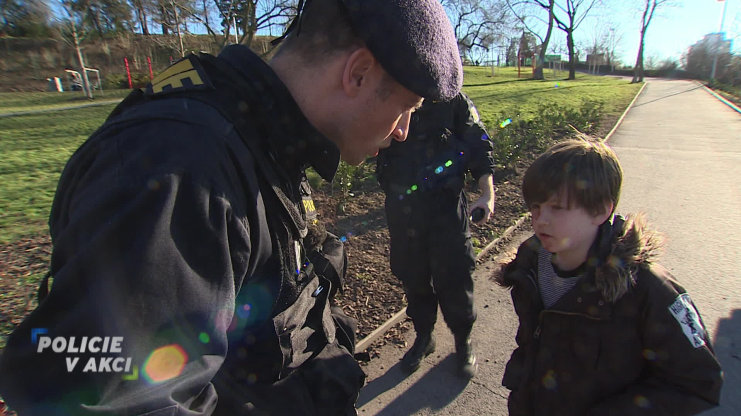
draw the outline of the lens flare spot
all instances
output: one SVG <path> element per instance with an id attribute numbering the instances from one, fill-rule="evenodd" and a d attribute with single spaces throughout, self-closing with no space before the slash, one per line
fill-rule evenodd
<path id="1" fill-rule="evenodd" d="M 556 379 L 555 372 L 552 370 L 548 370 L 544 376 L 542 380 L 542 384 L 546 389 L 551 390 L 555 390 L 557 387 L 558 383 Z"/>
<path id="2" fill-rule="evenodd" d="M 558 88 L 560 85 L 557 81 L 554 86 L 554 88 Z"/>
<path id="3" fill-rule="evenodd" d="M 340 239 L 341 243 L 342 241 L 343 243 L 347 241 L 347 237 L 343 236 L 341 236 Z"/>
<path id="4" fill-rule="evenodd" d="M 252 308 L 250 304 L 242 304 L 244 305 L 239 305 L 236 310 L 236 312 L 240 319 L 246 319 L 249 317 Z"/>
<path id="5" fill-rule="evenodd" d="M 484 133 L 483 135 L 482 133 L 481 140 L 484 141 L 488 141 L 490 139 L 488 135 L 489 134 Z M 462 152 L 461 153 L 462 155 Z"/>
<path id="6" fill-rule="evenodd" d="M 435 170 L 434 172 L 437 174 L 439 174 L 443 172 L 443 168 L 442 166 L 438 166 Z"/>
<path id="7" fill-rule="evenodd" d="M 636 395 L 633 400 L 634 404 L 638 407 L 640 408 L 647 409 L 652 407 L 651 404 L 650 400 L 644 396 L 640 395 Z"/>
<path id="8" fill-rule="evenodd" d="M 416 185 L 412 185 L 411 188 L 412 191 L 416 191 L 418 190 L 418 186 Z"/>
<path id="9" fill-rule="evenodd" d="M 181 374 L 188 358 L 187 354 L 183 348 L 176 344 L 171 344 L 159 348 L 154 351 L 150 355 L 145 361 L 143 367 L 143 376 L 151 383 L 160 383 L 178 376 Z"/>
<path id="10" fill-rule="evenodd" d="M 445 162 L 445 167 L 449 167 L 453 165 L 453 164 L 452 160 L 449 160 Z"/>
<path id="11" fill-rule="evenodd" d="M 205 344 L 209 343 L 210 341 L 210 337 L 207 333 L 203 332 L 202 331 L 199 335 L 199 341 Z"/>
<path id="12" fill-rule="evenodd" d="M 412 193 L 412 190 L 411 189 L 407 189 L 406 192 L 407 196 L 408 195 Z"/>
<path id="13" fill-rule="evenodd" d="M 646 360 L 652 361 L 656 360 L 657 356 L 656 352 L 651 349 L 644 349 L 642 352 L 643 355 Z"/>
<path id="14" fill-rule="evenodd" d="M 512 122 L 511 118 L 507 118 L 507 119 L 501 122 L 500 124 L 500 128 L 504 128 Z"/>

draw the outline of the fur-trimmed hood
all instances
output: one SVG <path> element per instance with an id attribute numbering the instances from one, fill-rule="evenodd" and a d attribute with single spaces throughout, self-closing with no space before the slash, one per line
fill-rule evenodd
<path id="1" fill-rule="evenodd" d="M 662 245 L 663 239 L 658 233 L 648 228 L 644 214 L 630 214 L 625 217 L 617 215 L 600 226 L 597 238 L 591 248 L 587 263 L 587 274 L 606 301 L 614 302 L 622 297 L 636 282 L 636 271 L 642 265 L 649 266 L 658 256 L 658 252 Z M 537 253 L 541 245 L 537 237 L 533 236 L 521 245 L 515 259 L 502 267 L 500 271 L 495 274 L 494 279 L 501 286 L 510 287 L 519 279 L 522 273 L 530 274 L 532 270 L 537 270 Z"/>

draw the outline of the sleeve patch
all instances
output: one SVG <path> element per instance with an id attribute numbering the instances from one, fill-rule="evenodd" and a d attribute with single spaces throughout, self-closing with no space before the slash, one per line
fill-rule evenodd
<path id="1" fill-rule="evenodd" d="M 689 294 L 685 293 L 678 296 L 672 304 L 668 308 L 671 313 L 680 325 L 684 333 L 695 349 L 705 345 L 705 330 L 700 321 L 699 315 L 692 302 Z"/>

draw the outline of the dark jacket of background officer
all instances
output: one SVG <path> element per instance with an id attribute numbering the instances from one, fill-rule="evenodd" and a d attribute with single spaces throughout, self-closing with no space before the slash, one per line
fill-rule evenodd
<path id="1" fill-rule="evenodd" d="M 471 346 L 470 335 L 476 316 L 473 306 L 473 274 L 475 259 L 470 239 L 469 214 L 478 208 L 482 210 L 481 223 L 487 221 L 494 208 L 492 143 L 474 105 L 462 92 L 446 103 L 427 100 L 412 116 L 409 135 L 405 142 L 396 142 L 379 153 L 377 160 L 377 177 L 386 195 L 385 207 L 391 240 L 391 270 L 403 283 L 408 302 L 407 314 L 412 318 L 417 335 L 415 342 L 402 361 L 403 368 L 410 372 L 416 371 L 423 357 L 434 351 L 435 345 L 432 335 L 439 303 L 445 320 L 455 337 L 459 368 L 464 376 L 471 377 L 477 368 Z M 481 196 L 469 208 L 464 189 L 465 172 L 470 172 L 479 185 Z"/>
<path id="2" fill-rule="evenodd" d="M 229 47 L 217 58 L 208 55 L 190 56 L 162 72 L 144 92 L 133 92 L 71 158 L 61 176 L 50 219 L 53 288 L 10 337 L 0 360 L 0 394 L 19 415 L 269 415 L 354 415 L 354 402 L 365 377 L 352 356 L 352 331 L 345 333 L 330 299 L 345 271 L 341 244 L 330 235 L 309 232 L 312 220 L 303 170 L 310 165 L 326 180 L 331 180 L 341 157 L 356 164 L 394 139 L 405 140 L 409 115 L 422 98 L 449 99 L 461 88 L 462 72 L 452 28 L 437 0 L 312 0 L 305 8 L 280 49 L 268 65 L 242 45 Z"/>

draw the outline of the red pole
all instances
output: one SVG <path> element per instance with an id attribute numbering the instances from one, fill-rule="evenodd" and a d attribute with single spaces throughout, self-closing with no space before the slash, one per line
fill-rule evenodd
<path id="1" fill-rule="evenodd" d="M 129 89 L 132 89 L 133 88 L 130 71 L 129 65 L 127 57 L 124 57 L 124 61 L 127 75 L 128 81 Z"/>
<path id="2" fill-rule="evenodd" d="M 149 71 L 150 81 L 154 80 L 153 79 L 153 75 L 151 62 L 151 58 L 148 56 L 147 55 L 147 60 Z"/>

